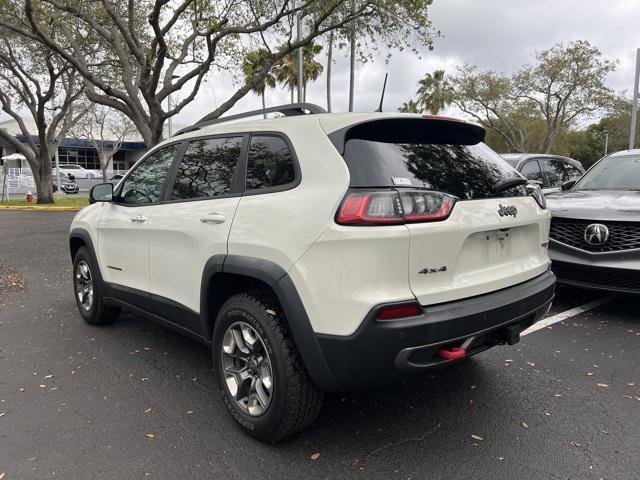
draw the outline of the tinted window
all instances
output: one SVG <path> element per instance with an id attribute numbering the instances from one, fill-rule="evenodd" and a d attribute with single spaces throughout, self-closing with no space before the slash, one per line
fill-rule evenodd
<path id="1" fill-rule="evenodd" d="M 229 194 L 231 190 L 232 180 L 240 154 L 242 142 L 242 137 L 219 138 L 198 140 L 190 142 L 177 171 L 171 198 L 173 200 L 179 199 L 206 198 Z"/>
<path id="2" fill-rule="evenodd" d="M 179 144 L 173 144 L 173 145 L 160 149 L 145 159 L 141 164 L 137 166 L 125 180 L 119 194 L 119 201 L 126 204 L 141 204 L 154 203 L 158 201 L 169 169 L 175 157 Z"/>
<path id="3" fill-rule="evenodd" d="M 283 185 L 293 182 L 295 178 L 295 171 L 291 152 L 286 143 L 282 138 L 273 136 L 252 136 L 251 138 L 248 156 L 246 183 L 248 190 L 252 190 L 261 189 Z"/>
<path id="4" fill-rule="evenodd" d="M 631 190 L 640 191 L 640 157 L 636 155 L 626 155 L 624 156 L 606 157 L 601 160 L 588 171 L 576 185 L 573 190 L 588 190 L 592 189 L 613 190 Z"/>
<path id="5" fill-rule="evenodd" d="M 358 139 L 351 139 L 346 142 L 344 157 L 350 171 L 352 187 L 372 187 L 399 186 L 428 188 L 453 195 L 463 199 L 483 198 L 492 195 L 494 187 L 505 179 L 520 178 L 519 174 L 501 157 L 483 143 L 468 145 L 446 143 L 442 144 L 434 143 L 403 142 L 402 134 L 398 134 L 398 143 Z M 524 188 L 515 188 L 502 193 L 503 196 L 525 194 Z"/>
<path id="6" fill-rule="evenodd" d="M 519 172 L 529 180 L 535 181 L 539 182 L 544 183 L 544 179 L 543 177 L 537 160 L 532 160 L 525 163 Z"/>
<path id="7" fill-rule="evenodd" d="M 568 176 L 570 180 L 576 180 L 580 178 L 584 172 L 575 166 L 570 163 L 565 163 L 565 168 L 567 172 Z"/>
<path id="8" fill-rule="evenodd" d="M 554 187 L 561 186 L 564 182 L 568 181 L 568 176 L 564 168 L 564 164 L 561 160 L 555 159 L 544 158 L 540 160 L 541 166 L 546 176 L 547 180 L 545 186 Z"/>

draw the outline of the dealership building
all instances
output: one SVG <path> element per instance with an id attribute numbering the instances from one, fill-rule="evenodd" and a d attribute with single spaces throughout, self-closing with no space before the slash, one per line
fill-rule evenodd
<path id="1" fill-rule="evenodd" d="M 63 139 L 58 149 L 59 164 L 77 164 L 87 169 L 100 170 L 100 164 L 98 152 L 90 140 L 68 136 Z M 126 171 L 143 155 L 147 148 L 141 137 L 137 134 L 127 137 L 113 157 L 112 162 L 107 168 L 111 171 Z M 16 121 L 12 119 L 0 122 L 0 127 L 13 135 L 21 143 L 27 143 L 27 137 L 23 134 Z M 16 153 L 16 149 L 7 142 L 0 138 L 0 158 Z M 24 160 L 17 159 L 6 161 L 9 169 L 30 169 Z M 23 119 L 28 131 L 33 132 L 32 137 L 38 143 L 35 124 L 31 118 Z M 115 140 L 104 140 L 104 148 L 112 150 Z"/>

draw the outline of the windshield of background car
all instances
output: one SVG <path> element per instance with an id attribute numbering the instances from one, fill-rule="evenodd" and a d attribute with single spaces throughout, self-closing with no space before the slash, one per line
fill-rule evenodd
<path id="1" fill-rule="evenodd" d="M 343 156 L 349 168 L 352 188 L 365 187 L 398 187 L 421 188 L 443 192 L 464 199 L 474 199 L 495 196 L 495 187 L 506 180 L 522 178 L 503 158 L 471 134 L 465 134 L 465 124 L 448 126 L 443 122 L 412 120 L 413 125 L 388 122 L 384 129 L 369 130 L 362 124 L 354 134 L 348 135 Z M 524 187 L 516 187 L 499 193 L 500 197 L 526 195 Z M 434 129 L 432 124 L 441 124 Z"/>
<path id="2" fill-rule="evenodd" d="M 606 157 L 600 161 L 593 167 L 580 179 L 572 190 L 640 190 L 640 155 L 628 155 L 620 156 Z"/>

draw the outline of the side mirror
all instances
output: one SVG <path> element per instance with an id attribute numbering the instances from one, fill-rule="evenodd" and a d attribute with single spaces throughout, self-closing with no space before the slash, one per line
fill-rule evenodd
<path id="1" fill-rule="evenodd" d="M 102 183 L 93 186 L 90 191 L 89 196 L 89 200 L 90 204 L 98 202 L 111 202 L 113 199 L 113 183 Z"/>
<path id="2" fill-rule="evenodd" d="M 577 180 L 572 180 L 562 183 L 561 187 L 562 191 L 565 191 L 570 189 L 576 184 Z"/>

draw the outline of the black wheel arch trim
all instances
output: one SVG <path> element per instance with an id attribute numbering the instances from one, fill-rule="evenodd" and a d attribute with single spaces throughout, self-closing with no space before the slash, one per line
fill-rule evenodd
<path id="1" fill-rule="evenodd" d="M 72 245 L 72 240 L 77 239 L 82 241 L 88 252 L 91 257 L 91 259 L 96 271 L 92 273 L 98 276 L 100 281 L 102 281 L 102 277 L 97 259 L 95 250 L 91 236 L 87 230 L 80 228 L 75 228 L 70 231 L 69 237 L 69 244 L 71 259 L 72 263 L 74 260 Z"/>
<path id="2" fill-rule="evenodd" d="M 204 323 L 203 330 L 210 338 L 213 323 L 210 318 L 208 299 L 213 277 L 220 273 L 227 273 L 240 275 L 259 280 L 271 287 L 277 296 L 285 315 L 291 333 L 305 365 L 311 377 L 318 387 L 325 390 L 335 390 L 340 389 L 334 378 L 325 359 L 316 335 L 311 325 L 309 318 L 295 286 L 287 272 L 279 265 L 270 261 L 247 256 L 230 255 L 215 255 L 206 262 L 203 272 L 201 287 L 201 318 Z"/>

